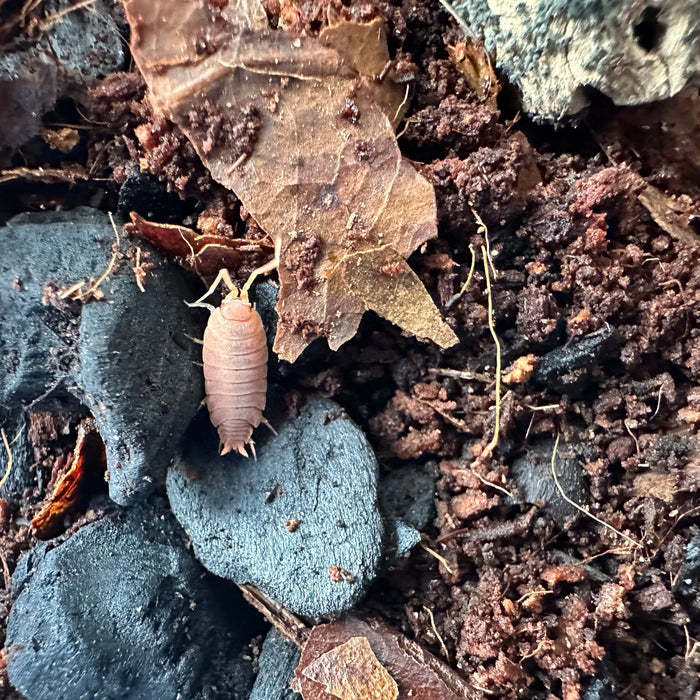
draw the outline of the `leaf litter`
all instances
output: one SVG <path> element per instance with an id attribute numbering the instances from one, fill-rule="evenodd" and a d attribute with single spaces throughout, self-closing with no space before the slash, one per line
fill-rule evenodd
<path id="1" fill-rule="evenodd" d="M 274 350 L 283 360 L 294 361 L 314 338 L 325 337 L 333 351 L 355 335 L 364 311 L 373 310 L 410 333 L 448 348 L 459 340 L 441 316 L 430 295 L 405 260 L 437 234 L 434 187 L 400 154 L 394 131 L 403 113 L 407 87 L 394 81 L 382 23 L 379 19 L 363 24 L 333 20 L 314 38 L 271 29 L 259 0 L 247 0 L 229 5 L 178 1 L 123 0 L 132 33 L 132 54 L 149 88 L 152 105 L 184 131 L 214 179 L 234 192 L 260 227 L 270 235 L 280 249 L 278 314 L 279 321 Z"/>
<path id="2" fill-rule="evenodd" d="M 305 700 L 348 700 L 353 697 L 359 700 L 388 700 L 412 697 L 428 700 L 473 700 L 481 695 L 442 661 L 396 630 L 378 619 L 349 616 L 331 623 L 318 625 L 312 629 L 302 649 L 300 660 L 290 684 L 293 690 L 301 693 Z"/>

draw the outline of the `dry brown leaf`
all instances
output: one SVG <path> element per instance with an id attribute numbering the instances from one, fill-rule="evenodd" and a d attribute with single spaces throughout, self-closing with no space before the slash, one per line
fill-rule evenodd
<path id="1" fill-rule="evenodd" d="M 43 539 L 55 536 L 60 530 L 66 513 L 81 500 L 84 485 L 88 477 L 100 475 L 106 471 L 106 457 L 104 445 L 93 420 L 88 418 L 81 422 L 78 428 L 78 437 L 69 469 L 58 481 L 48 501 L 33 519 L 31 523 L 37 537 Z"/>
<path id="2" fill-rule="evenodd" d="M 308 678 L 324 685 L 326 692 L 341 700 L 395 700 L 398 696 L 398 686 L 386 669 L 379 663 L 366 637 L 352 637 L 346 642 L 319 656 L 304 669 L 303 674 Z"/>
<path id="3" fill-rule="evenodd" d="M 233 190 L 262 229 L 281 245 L 279 321 L 274 349 L 281 358 L 293 362 L 314 337 L 324 336 L 333 350 L 354 336 L 364 311 L 375 306 L 382 290 L 358 297 L 347 287 L 346 268 L 358 264 L 358 254 L 382 249 L 387 259 L 404 258 L 437 234 L 433 187 L 400 155 L 393 128 L 401 116 L 406 89 L 385 77 L 389 56 L 379 19 L 362 26 L 345 22 L 324 29 L 318 37 L 297 37 L 270 28 L 259 0 L 245 0 L 219 9 L 210 4 L 180 0 L 123 0 L 132 32 L 132 53 L 149 86 L 153 105 L 181 127 L 216 180 Z M 446 347 L 458 341 L 422 288 L 420 296 L 425 313 L 420 333 Z M 418 278 L 407 266 L 399 277 L 401 298 L 414 304 Z M 380 312 L 402 327 L 411 311 L 382 301 Z M 396 281 L 386 277 L 385 297 L 398 287 Z"/>
<path id="4" fill-rule="evenodd" d="M 131 223 L 124 226 L 127 233 L 140 235 L 164 252 L 170 258 L 182 258 L 186 265 L 199 274 L 205 275 L 216 274 L 220 268 L 237 269 L 243 259 L 242 252 L 258 252 L 267 247 L 257 242 L 213 234 L 199 234 L 185 226 L 147 221 L 135 212 L 130 212 Z"/>
<path id="5" fill-rule="evenodd" d="M 453 47 L 448 47 L 449 56 L 466 79 L 469 85 L 482 102 L 487 102 L 492 108 L 497 109 L 496 98 L 500 90 L 500 86 L 489 56 L 484 47 L 483 42 L 468 38 L 464 41 L 458 43 Z"/>
<path id="6" fill-rule="evenodd" d="M 349 289 L 363 302 L 366 308 L 372 309 L 385 318 L 389 318 L 405 330 L 420 338 L 430 338 L 443 347 L 451 345 L 453 336 L 451 329 L 445 324 L 436 327 L 433 316 L 435 308 L 433 301 L 424 286 L 402 257 L 390 245 L 380 248 L 356 253 L 348 257 L 344 272 L 344 277 Z"/>
<path id="7" fill-rule="evenodd" d="M 647 185 L 638 197 L 639 201 L 647 210 L 655 222 L 667 233 L 677 240 L 692 247 L 698 246 L 700 239 L 689 226 L 690 216 L 698 213 L 692 211 L 692 203 L 689 198 L 684 198 L 688 201 L 682 201 L 668 196 L 654 186 Z"/>
<path id="8" fill-rule="evenodd" d="M 388 697 L 413 698 L 424 700 L 475 700 L 481 695 L 448 666 L 402 634 L 381 621 L 350 617 L 331 623 L 314 627 L 305 642 L 299 663 L 291 683 L 292 689 L 302 694 L 304 700 L 331 700 L 355 698 L 363 700 L 384 700 Z M 349 671 L 342 666 L 350 665 L 354 674 L 357 670 L 356 659 L 367 649 L 395 683 L 398 695 L 362 695 L 362 683 L 356 687 L 356 694 L 350 694 L 351 686 L 341 680 Z M 353 641 L 353 647 L 343 649 L 354 639 L 362 642 Z M 362 663 L 370 661 L 366 657 Z"/>

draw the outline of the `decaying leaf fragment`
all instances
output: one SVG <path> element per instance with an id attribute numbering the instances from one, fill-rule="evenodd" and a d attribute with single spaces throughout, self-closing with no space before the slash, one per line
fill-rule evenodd
<path id="1" fill-rule="evenodd" d="M 384 700 L 389 697 L 416 698 L 423 700 L 475 700 L 482 695 L 469 685 L 451 668 L 396 630 L 379 620 L 348 617 L 329 624 L 315 626 L 307 638 L 291 684 L 292 689 L 302 694 L 304 700 L 331 700 L 355 698 L 366 700 Z M 374 664 L 366 655 L 368 651 L 396 686 L 396 695 L 387 695 L 393 686 L 378 686 L 371 695 L 368 683 L 361 682 L 370 673 L 378 673 L 374 668 Z"/>
<path id="2" fill-rule="evenodd" d="M 164 252 L 167 257 L 180 258 L 197 273 L 202 275 L 215 274 L 222 268 L 236 269 L 240 265 L 243 252 L 260 252 L 264 246 L 259 243 L 243 239 L 237 239 L 215 234 L 200 234 L 185 226 L 147 221 L 135 212 L 130 212 L 131 223 L 127 223 L 124 228 L 127 233 L 140 235 Z"/>
<path id="3" fill-rule="evenodd" d="M 410 309 L 385 297 L 393 293 L 406 303 L 420 304 L 423 311 L 419 334 L 445 347 L 458 342 L 413 272 L 404 264 L 400 275 L 375 277 L 380 287 L 369 291 L 348 267 L 364 263 L 359 254 L 403 260 L 437 233 L 433 187 L 401 156 L 394 133 L 405 99 L 405 87 L 392 82 L 386 41 L 379 19 L 366 24 L 339 22 L 324 29 L 318 37 L 296 36 L 270 28 L 260 0 L 242 0 L 236 3 L 194 3 L 189 0 L 123 0 L 132 33 L 132 54 L 148 85 L 152 104 L 184 131 L 215 179 L 235 192 L 258 225 L 281 245 L 278 329 L 274 349 L 281 358 L 293 362 L 314 337 L 324 336 L 333 350 L 354 336 L 364 311 L 372 308 L 412 333 Z"/>
<path id="4" fill-rule="evenodd" d="M 32 520 L 32 526 L 38 538 L 43 539 L 55 536 L 60 530 L 66 513 L 80 502 L 86 482 L 90 476 L 100 478 L 107 468 L 105 448 L 93 419 L 87 418 L 79 424 L 76 444 L 69 469 L 58 481 L 48 501 Z"/>
<path id="5" fill-rule="evenodd" d="M 302 671 L 307 678 L 325 685 L 325 691 L 339 700 L 395 700 L 398 696 L 398 685 L 377 659 L 366 637 L 352 637 L 346 642 L 319 656 Z"/>
<path id="6" fill-rule="evenodd" d="M 430 338 L 443 347 L 453 344 L 453 333 L 445 323 L 436 328 L 431 317 L 434 309 L 433 301 L 424 286 L 402 257 L 390 245 L 379 248 L 356 253 L 348 257 L 344 273 L 344 277 L 349 289 L 370 308 L 385 318 L 392 319 L 395 323 L 419 338 Z"/>
<path id="7" fill-rule="evenodd" d="M 684 197 L 682 201 L 669 197 L 657 188 L 648 184 L 638 197 L 639 201 L 647 210 L 655 222 L 675 239 L 691 247 L 697 246 L 700 240 L 689 226 L 690 216 L 698 213 L 692 211 L 692 201 L 689 197 Z"/>
<path id="8" fill-rule="evenodd" d="M 489 56 L 484 47 L 483 42 L 468 37 L 463 41 L 458 43 L 454 46 L 448 47 L 449 56 L 468 81 L 469 85 L 474 91 L 480 100 L 488 103 L 493 109 L 497 109 L 496 98 L 500 90 L 500 86 Z"/>

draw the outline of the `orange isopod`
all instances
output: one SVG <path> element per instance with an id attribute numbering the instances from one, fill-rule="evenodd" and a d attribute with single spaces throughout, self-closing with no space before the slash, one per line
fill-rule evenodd
<path id="1" fill-rule="evenodd" d="M 212 311 L 204 333 L 203 342 L 203 361 L 206 401 L 212 423 L 217 429 L 220 440 L 220 455 L 235 451 L 247 457 L 246 446 L 255 454 L 254 443 L 251 438 L 253 430 L 264 420 L 263 413 L 266 404 L 268 351 L 265 330 L 260 316 L 248 300 L 245 288 L 241 295 L 230 282 L 230 278 L 222 271 L 207 296 L 222 278 L 231 290 L 218 308 L 201 303 L 201 299 L 189 306 L 205 306 Z"/>

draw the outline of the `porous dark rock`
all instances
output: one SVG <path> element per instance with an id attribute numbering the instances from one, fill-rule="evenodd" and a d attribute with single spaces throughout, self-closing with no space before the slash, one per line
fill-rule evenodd
<path id="1" fill-rule="evenodd" d="M 173 192 L 168 192 L 165 184 L 153 175 L 134 167 L 129 169 L 126 177 L 119 191 L 118 210 L 125 219 L 129 219 L 129 214 L 134 211 L 144 218 L 151 221 L 176 223 L 181 220 L 186 210 L 185 203 Z"/>
<path id="2" fill-rule="evenodd" d="M 579 341 L 556 348 L 543 356 L 539 361 L 533 376 L 535 382 L 545 386 L 549 391 L 565 393 L 569 395 L 578 395 L 590 384 L 599 365 L 618 358 L 620 341 L 617 331 L 609 324 L 599 330 L 584 337 Z"/>
<path id="3" fill-rule="evenodd" d="M 152 484 L 161 480 L 176 453 L 176 446 L 198 408 L 203 395 L 202 370 L 194 364 L 201 359 L 201 348 L 190 339 L 202 335 L 202 314 L 186 308 L 184 301 L 198 298 L 198 286 L 175 265 L 166 262 L 152 252 L 150 261 L 159 263 L 151 272 L 142 294 L 136 285 L 133 272 L 127 267 L 108 279 L 101 287 L 109 303 L 90 303 L 83 306 L 80 325 L 79 370 L 75 372 L 77 388 L 72 391 L 93 413 L 106 448 L 110 498 L 123 505 L 129 503 L 139 494 L 150 491 Z"/>
<path id="4" fill-rule="evenodd" d="M 53 212 L 19 215 L 0 230 L 3 254 L 0 258 L 0 306 L 4 311 L 0 320 L 0 405 L 16 411 L 46 395 L 73 395 L 93 413 L 106 448 L 111 498 L 124 505 L 161 479 L 174 454 L 174 446 L 194 415 L 203 394 L 202 372 L 193 363 L 199 359 L 199 347 L 186 337 L 200 337 L 204 320 L 201 312 L 186 309 L 183 301 L 199 297 L 200 285 L 153 250 L 149 257 L 154 266 L 146 281 L 146 293 L 140 292 L 130 263 L 122 256 L 99 287 L 103 300 L 72 301 L 63 292 L 82 280 L 84 291 L 104 272 L 113 253 L 114 231 L 106 214 L 84 207 L 68 212 Z M 126 243 L 122 240 L 120 256 L 126 253 Z"/>
<path id="5" fill-rule="evenodd" d="M 302 700 L 301 695 L 291 690 L 289 684 L 300 658 L 300 649 L 275 628 L 272 628 L 266 637 L 258 661 L 259 671 L 249 700 Z"/>
<path id="6" fill-rule="evenodd" d="M 0 103 L 0 146 L 16 147 L 23 144 L 38 133 L 41 116 L 54 105 L 58 97 L 64 95 L 80 100 L 85 95 L 85 88 L 99 77 L 119 69 L 124 61 L 122 39 L 116 24 L 102 0 L 97 0 L 88 7 L 76 7 L 68 0 L 50 0 L 42 4 L 46 21 L 39 41 L 28 46 L 26 38 L 0 56 L 0 93 L 4 97 Z"/>
<path id="7" fill-rule="evenodd" d="M 34 479 L 30 466 L 33 462 L 29 444 L 27 439 L 28 425 L 24 413 L 20 411 L 0 411 L 0 426 L 4 431 L 11 451 L 12 463 L 7 479 L 0 490 L 0 497 L 12 501 L 19 501 L 23 491 L 33 483 Z M 9 464 L 9 456 L 5 445 L 0 442 L 0 479 L 6 474 Z"/>
<path id="8" fill-rule="evenodd" d="M 406 464 L 382 476 L 379 482 L 379 490 L 380 506 L 383 513 L 401 519 L 418 530 L 424 529 L 435 516 L 435 478 L 429 473 L 424 465 L 418 464 Z"/>
<path id="9" fill-rule="evenodd" d="M 562 527 L 573 518 L 580 515 L 580 511 L 564 498 L 553 477 L 551 463 L 555 445 L 553 440 L 542 440 L 531 446 L 525 454 L 517 458 L 510 467 L 510 473 L 517 483 L 521 502 L 541 504 L 543 511 L 547 513 Z M 586 504 L 589 500 L 583 477 L 583 472 L 580 459 L 566 444 L 558 444 L 554 465 L 560 487 L 569 499 L 582 506 Z"/>
<path id="10" fill-rule="evenodd" d="M 271 348 L 273 344 L 277 329 L 278 316 L 276 310 L 279 288 L 276 284 L 269 280 L 265 280 L 256 284 L 253 289 L 253 297 L 257 310 L 261 317 L 265 331 L 268 344 Z"/>
<path id="11" fill-rule="evenodd" d="M 542 119 L 555 120 L 565 115 L 578 113 L 587 103 L 585 88 L 591 87 L 601 91 L 619 105 L 630 105 L 661 100 L 672 96 L 700 73 L 700 24 L 698 20 L 700 9 L 697 1 L 671 0 L 662 4 L 640 3 L 633 0 L 602 0 L 598 2 L 571 2 L 567 0 L 536 0 L 518 5 L 516 12 L 510 0 L 456 0 L 450 3 L 468 35 L 484 38 L 486 49 L 496 57 L 497 65 L 522 92 L 524 110 Z"/>
<path id="12" fill-rule="evenodd" d="M 314 397 L 296 412 L 268 416 L 278 433 L 274 436 L 263 426 L 255 433 L 257 461 L 236 455 L 218 456 L 218 439 L 205 414 L 193 427 L 181 457 L 168 472 L 167 489 L 173 511 L 192 539 L 195 555 L 211 572 L 239 583 L 252 583 L 293 612 L 315 618 L 349 609 L 361 598 L 381 565 L 382 520 L 377 509 L 377 460 L 364 435 L 335 402 Z M 270 406 L 281 403 L 267 399 Z"/>
<path id="13" fill-rule="evenodd" d="M 196 700 L 247 698 L 253 682 L 252 663 L 241 656 L 254 623 L 242 598 L 233 589 L 224 594 L 187 552 L 181 531 L 169 514 L 138 508 L 86 526 L 66 541 L 41 544 L 24 557 L 13 579 L 14 602 L 8 621 L 6 649 L 9 680 L 28 700 L 96 698 L 128 698 L 134 700 L 181 697 Z"/>
<path id="14" fill-rule="evenodd" d="M 421 541 L 420 530 L 424 529 L 435 516 L 434 494 L 435 490 L 435 480 L 422 464 L 407 464 L 382 476 L 379 482 L 379 495 L 380 509 L 386 520 L 386 554 L 388 559 L 402 557 Z"/>

